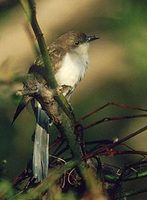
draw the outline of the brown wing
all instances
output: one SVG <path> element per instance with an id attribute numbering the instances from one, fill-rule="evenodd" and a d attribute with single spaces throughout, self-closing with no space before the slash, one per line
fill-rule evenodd
<path id="1" fill-rule="evenodd" d="M 52 43 L 48 48 L 49 55 L 51 59 L 52 65 L 55 72 L 56 73 L 61 66 L 61 63 L 63 58 L 65 54 L 65 53 L 64 49 L 57 45 L 57 43 Z"/>
<path id="2" fill-rule="evenodd" d="M 62 59 L 65 54 L 65 53 L 64 49 L 57 45 L 58 44 L 54 42 L 54 43 L 51 44 L 48 48 L 48 52 L 51 59 L 52 66 L 55 73 L 57 72 L 61 65 Z M 43 67 L 43 61 L 40 55 L 35 61 L 33 65 L 37 66 L 35 68 L 38 66 L 39 67 Z"/>
<path id="3" fill-rule="evenodd" d="M 51 59 L 53 69 L 55 73 L 57 72 L 61 65 L 61 63 L 62 59 L 65 54 L 65 52 L 62 48 L 57 45 L 57 43 L 52 43 L 48 48 L 49 55 Z M 46 84 L 46 81 L 42 78 L 44 74 L 44 70 L 43 61 L 40 55 L 31 66 L 29 69 L 28 73 L 32 73 L 37 75 L 36 76 L 38 80 L 39 81 L 45 84 Z M 21 112 L 32 98 L 28 96 L 24 96 L 20 102 L 18 106 L 14 115 L 14 117 L 12 123 L 12 125 Z"/>

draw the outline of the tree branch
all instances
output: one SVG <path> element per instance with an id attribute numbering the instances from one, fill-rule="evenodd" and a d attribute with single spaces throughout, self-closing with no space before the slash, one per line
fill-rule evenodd
<path id="1" fill-rule="evenodd" d="M 51 87 L 52 89 L 56 89 L 57 85 L 52 68 L 51 61 L 49 55 L 48 56 L 47 46 L 44 39 L 43 34 L 37 20 L 36 15 L 36 5 L 34 0 L 28 0 L 29 10 L 30 16 L 30 20 L 29 18 L 33 30 L 37 40 L 39 47 L 40 51 L 44 64 L 45 69 L 45 73 L 44 75 L 48 85 L 48 87 Z"/>

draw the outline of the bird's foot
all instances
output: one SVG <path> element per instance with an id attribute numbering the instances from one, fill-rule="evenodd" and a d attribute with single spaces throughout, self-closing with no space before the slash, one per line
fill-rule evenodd
<path id="1" fill-rule="evenodd" d="M 66 96 L 72 91 L 73 87 L 68 85 L 62 85 L 57 88 L 57 92 L 64 95 L 65 96 Z"/>

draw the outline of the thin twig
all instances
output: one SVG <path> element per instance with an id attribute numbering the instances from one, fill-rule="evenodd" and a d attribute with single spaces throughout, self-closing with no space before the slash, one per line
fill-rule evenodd
<path id="1" fill-rule="evenodd" d="M 147 126 L 145 126 L 132 133 L 125 137 L 110 145 L 111 147 L 112 148 L 113 148 L 121 144 L 122 143 L 123 143 L 132 138 L 147 130 Z"/>
<path id="2" fill-rule="evenodd" d="M 138 107 L 125 104 L 121 104 L 114 102 L 109 102 L 107 103 L 91 112 L 90 112 L 87 114 L 81 117 L 81 120 L 84 120 L 94 114 L 100 111 L 101 110 L 102 110 L 107 107 L 111 105 L 116 106 L 122 108 L 134 110 L 138 110 L 142 111 L 147 112 L 147 109 L 142 108 Z"/>
<path id="3" fill-rule="evenodd" d="M 31 30 L 29 25 L 28 24 L 27 22 L 25 25 L 25 29 L 28 35 L 28 37 L 33 48 L 35 54 L 39 56 L 40 54 L 40 52 L 37 45 L 36 44 L 35 38 L 33 32 Z"/>
<path id="4" fill-rule="evenodd" d="M 136 151 L 116 151 L 115 150 L 114 155 L 119 155 L 132 154 L 145 155 L 147 155 L 147 152 L 143 151 L 138 151 L 134 150 Z"/>
<path id="5" fill-rule="evenodd" d="M 97 125 L 101 123 L 112 121 L 116 121 L 128 119 L 138 118 L 147 117 L 147 114 L 138 114 L 138 115 L 124 116 L 120 116 L 110 117 L 106 117 L 100 120 L 94 122 L 82 128 L 84 128 L 84 130 L 85 130 Z"/>
<path id="6" fill-rule="evenodd" d="M 121 196 L 121 198 L 128 197 L 136 195 L 143 193 L 146 193 L 147 191 L 146 187 L 145 189 L 143 189 L 135 191 L 127 192 Z M 118 199 L 117 198 L 117 200 L 118 200 Z"/>
<path id="7" fill-rule="evenodd" d="M 127 178 L 122 179 L 122 181 L 130 181 L 142 178 L 147 177 L 147 171 L 143 171 L 145 172 L 138 172 L 134 175 Z"/>
<path id="8" fill-rule="evenodd" d="M 95 144 L 102 145 L 106 145 L 114 142 L 111 140 L 93 140 L 95 141 L 89 141 L 84 143 L 87 145 L 91 145 Z"/>
<path id="9" fill-rule="evenodd" d="M 96 151 L 91 152 L 86 155 L 85 155 L 83 159 L 87 159 L 99 154 L 100 155 L 106 154 L 106 152 L 110 154 L 111 154 L 110 151 L 111 149 L 112 151 L 112 155 L 114 155 L 113 148 L 123 143 L 132 138 L 145 131 L 146 129 L 147 131 L 147 126 L 143 126 L 145 127 L 141 128 L 125 137 L 121 139 L 116 142 L 115 142 L 112 144 L 106 145 L 95 150 Z"/>
<path id="10" fill-rule="evenodd" d="M 58 147 L 56 145 L 60 143 L 60 142 L 64 142 L 63 141 L 62 137 L 57 137 L 52 144 L 49 144 L 49 149 L 51 149 L 55 146 Z"/>

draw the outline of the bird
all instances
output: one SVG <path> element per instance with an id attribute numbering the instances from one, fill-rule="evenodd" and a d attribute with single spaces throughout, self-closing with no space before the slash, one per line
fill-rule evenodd
<path id="1" fill-rule="evenodd" d="M 48 53 L 50 57 L 52 66 L 55 78 L 57 82 L 58 86 L 63 88 L 62 92 L 66 99 L 70 101 L 71 96 L 75 89 L 79 83 L 84 77 L 89 63 L 89 55 L 88 51 L 90 42 L 100 38 L 95 35 L 88 35 L 82 32 L 76 31 L 70 31 L 65 33 L 59 37 L 53 42 L 49 45 L 48 49 Z M 39 182 L 46 178 L 48 174 L 49 156 L 49 128 L 52 124 L 52 120 L 50 119 L 42 108 L 39 102 L 35 102 L 33 105 L 33 109 L 36 117 L 36 127 L 34 136 L 33 161 L 32 163 L 33 167 L 33 174 L 37 181 Z M 43 61 L 40 55 L 34 62 L 31 66 L 28 73 L 40 73 L 43 68 Z M 25 97 L 18 107 L 14 116 L 13 122 L 17 117 L 18 115 L 23 109 L 30 99 Z"/>

